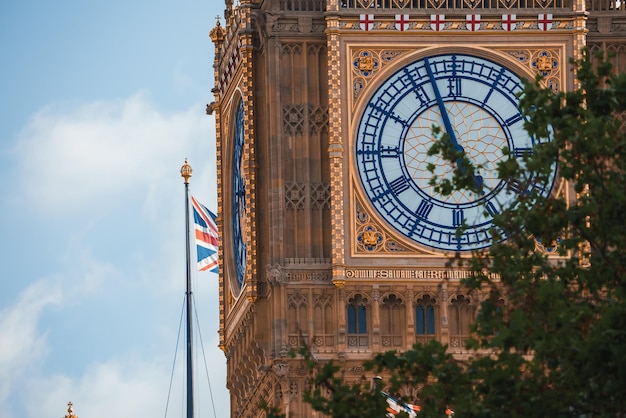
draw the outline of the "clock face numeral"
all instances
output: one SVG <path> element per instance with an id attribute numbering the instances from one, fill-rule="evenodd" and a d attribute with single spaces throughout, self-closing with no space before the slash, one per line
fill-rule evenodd
<path id="1" fill-rule="evenodd" d="M 526 189 L 521 181 L 517 179 L 509 179 L 507 182 L 507 190 L 508 190 L 518 195 L 521 195 L 526 194 Z"/>
<path id="2" fill-rule="evenodd" d="M 504 123 L 507 126 L 511 126 L 523 120 L 523 117 L 521 113 L 518 113 L 514 115 L 505 120 Z"/>
<path id="3" fill-rule="evenodd" d="M 427 219 L 429 214 L 434 206 L 431 202 L 426 200 L 422 200 L 419 205 L 416 211 L 417 216 L 422 219 Z"/>
<path id="4" fill-rule="evenodd" d="M 410 187 L 408 180 L 404 177 L 400 177 L 396 179 L 389 183 L 389 186 L 394 194 L 397 195 L 409 189 Z"/>
<path id="5" fill-rule="evenodd" d="M 492 215 L 492 217 L 498 214 L 499 212 L 492 201 L 488 201 L 485 206 L 486 210 L 491 217 Z"/>
<path id="6" fill-rule="evenodd" d="M 531 188 L 545 197 L 550 191 L 552 183 L 505 183 L 498 177 L 498 163 L 508 158 L 518 158 L 531 151 L 537 141 L 524 131 L 524 118 L 518 107 L 518 95 L 523 87 L 520 77 L 506 67 L 484 58 L 465 54 L 443 54 L 423 58 L 406 65 L 390 76 L 369 95 L 355 133 L 355 161 L 362 187 L 372 206 L 385 221 L 409 240 L 435 249 L 460 251 L 484 248 L 492 244 L 493 217 L 513 204 Z M 440 179 L 452 179 L 454 165 L 437 155 L 429 157 L 428 152 L 433 144 L 432 126 L 441 126 L 456 149 L 462 151 L 479 170 L 476 176 L 482 187 L 480 195 L 463 189 L 444 196 L 437 192 L 430 182 L 434 174 Z M 463 233 L 458 237 L 458 229 L 462 225 Z M 505 156 L 504 148 L 513 151 Z M 434 173 L 429 172 L 429 166 L 434 166 Z M 528 179 L 536 178 L 529 172 Z"/>
<path id="7" fill-rule="evenodd" d="M 516 148 L 513 150 L 513 154 L 516 158 L 520 158 L 522 157 L 526 154 L 531 154 L 532 152 L 532 148 L 528 147 L 518 147 L 520 148 Z"/>
<path id="8" fill-rule="evenodd" d="M 463 209 L 453 209 L 452 212 L 452 225 L 456 227 L 458 227 L 462 225 L 464 220 Z"/>
<path id="9" fill-rule="evenodd" d="M 452 77 L 448 79 L 448 96 L 451 97 L 455 97 L 462 96 L 462 89 L 461 78 L 459 77 Z"/>
<path id="10" fill-rule="evenodd" d="M 380 154 L 381 158 L 398 158 L 400 155 L 399 149 L 396 147 L 381 147 Z"/>

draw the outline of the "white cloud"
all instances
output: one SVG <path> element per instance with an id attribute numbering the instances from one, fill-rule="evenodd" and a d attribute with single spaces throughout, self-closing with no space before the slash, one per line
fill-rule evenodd
<path id="1" fill-rule="evenodd" d="M 42 330 L 42 321 L 53 306 L 57 320 L 66 325 L 73 323 L 72 315 L 86 310 L 88 304 L 97 303 L 97 295 L 93 295 L 93 276 L 100 276 L 109 269 L 91 260 L 75 267 L 80 270 L 74 276 L 39 280 L 24 290 L 15 304 L 0 313 L 0 418 L 10 418 L 18 415 L 28 418 L 65 415 L 67 401 L 73 401 L 78 417 L 101 418 L 132 418 L 143 416 L 164 416 L 176 339 L 175 331 L 179 310 L 164 307 L 164 300 L 145 301 L 135 308 L 140 309 L 169 311 L 173 314 L 167 330 L 162 315 L 155 319 L 156 332 L 139 347 L 128 344 L 122 334 L 109 334 L 115 349 L 103 352 L 93 345 L 78 327 L 63 331 L 54 329 L 55 323 L 48 323 L 49 329 Z M 196 335 L 196 382 L 201 390 L 196 392 L 196 406 L 203 416 L 213 416 L 212 394 L 217 417 L 228 416 L 228 393 L 224 387 L 226 369 L 224 355 L 218 348 L 217 334 L 207 335 L 205 328 L 203 348 L 199 345 L 200 339 Z M 180 343 L 167 417 L 179 416 L 184 404 L 184 344 Z M 69 331 L 72 338 L 67 342 L 83 351 L 86 358 L 78 359 L 64 358 L 63 346 L 54 345 L 52 336 Z M 97 328 L 106 320 L 110 328 L 123 328 L 125 324 L 115 323 L 106 310 L 101 309 L 99 318 L 87 319 Z M 198 307 L 201 318 L 212 319 L 210 328 L 214 328 L 217 318 L 216 307 L 206 303 Z M 200 283 L 196 300 L 216 299 L 213 286 Z M 205 367 L 207 367 L 212 391 L 208 390 Z M 179 302 L 182 298 L 171 294 L 167 297 Z M 208 367 L 202 361 L 203 350 L 207 357 Z M 128 320 L 132 321 L 133 311 L 127 310 Z M 54 364 L 55 359 L 63 363 Z M 201 323 L 204 329 L 208 323 Z"/>
<path id="2" fill-rule="evenodd" d="M 14 149 L 19 165 L 20 190 L 25 193 L 26 203 L 35 204 L 48 211 L 72 213 L 93 205 L 99 206 L 118 201 L 140 191 L 147 193 L 158 189 L 163 181 L 177 181 L 176 174 L 186 156 L 204 145 L 206 150 L 213 135 L 212 127 L 201 105 L 196 104 L 181 112 L 166 113 L 156 110 L 144 94 L 136 94 L 124 100 L 91 102 L 71 106 L 60 104 L 47 107 L 34 115 L 29 124 L 21 133 Z M 197 163 L 208 164 L 209 160 Z"/>
<path id="3" fill-rule="evenodd" d="M 165 364 L 157 364 L 134 359 L 130 359 L 122 362 L 117 361 L 99 364 L 92 366 L 80 377 L 74 379 L 64 375 L 51 376 L 44 378 L 35 378 L 28 382 L 29 388 L 29 401 L 25 405 L 24 418 L 37 418 L 49 416 L 63 416 L 70 401 L 74 404 L 74 412 L 78 417 L 99 418 L 109 418 L 164 417 L 167 407 L 167 417 L 179 417 L 183 409 L 185 396 L 182 392 L 184 376 L 176 372 L 168 404 L 168 392 L 170 377 Z M 196 416 L 214 417 L 213 406 L 210 399 L 210 394 L 205 384 L 201 392 L 195 392 Z M 220 391 L 213 387 L 213 393 L 217 418 L 228 417 L 228 401 Z"/>
<path id="4" fill-rule="evenodd" d="M 50 305 L 60 305 L 63 300 L 63 296 L 59 287 L 51 284 L 50 280 L 41 280 L 30 285 L 23 291 L 17 301 L 12 306 L 4 308 L 0 313 L 0 406 L 10 396 L 16 382 L 24 378 L 26 374 L 35 370 L 42 362 L 47 352 L 46 335 L 37 329 L 39 318 L 43 310 Z"/>
<path id="5" fill-rule="evenodd" d="M 167 383 L 167 373 L 163 373 L 164 368 L 137 360 L 135 361 L 101 363 L 88 368 L 81 377 L 74 379 L 64 375 L 50 376 L 45 378 L 33 379 L 29 382 L 29 393 L 33 400 L 27 404 L 27 417 L 63 416 L 67 402 L 71 401 L 74 405 L 74 413 L 80 417 L 99 418 L 118 417 L 116 418 L 134 417 L 163 416 Z"/>
<path id="6" fill-rule="evenodd" d="M 138 94 L 124 100 L 50 106 L 35 114 L 13 148 L 18 167 L 18 197 L 27 209 L 50 215 L 65 214 L 70 222 L 36 221 L 25 225 L 26 234 L 48 244 L 41 253 L 46 262 L 29 278 L 21 268 L 16 274 L 22 284 L 32 281 L 11 305 L 0 311 L 0 418 L 64 416 L 68 401 L 74 402 L 76 414 L 81 418 L 163 416 L 184 282 L 183 182 L 178 171 L 186 156 L 194 167 L 191 192 L 213 209 L 215 161 L 213 119 L 204 115 L 204 107 L 197 104 L 179 112 L 158 112 L 144 95 Z M 218 417 L 228 416 L 228 394 L 225 388 L 226 359 L 219 349 L 215 330 L 203 333 Z M 217 281 L 212 274 L 200 273 L 196 278 L 199 318 L 211 319 L 202 328 L 218 328 Z M 180 378 L 174 384 L 169 416 L 179 416 L 182 398 Z M 206 391 L 198 399 L 207 412 L 202 416 L 213 416 Z M 44 279 L 31 279 L 43 271 L 53 271 Z M 198 382 L 205 378 L 203 365 L 198 365 Z M 179 352 L 178 363 L 185 362 Z"/>

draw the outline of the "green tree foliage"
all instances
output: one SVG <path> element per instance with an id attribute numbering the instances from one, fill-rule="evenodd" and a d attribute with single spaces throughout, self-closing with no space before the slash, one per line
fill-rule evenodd
<path id="1" fill-rule="evenodd" d="M 421 404 L 420 417 L 444 417 L 446 407 L 454 408 L 455 417 L 626 417 L 626 74 L 615 75 L 609 62 L 605 60 L 594 66 L 588 52 L 584 51 L 581 61 L 572 62 L 579 87 L 570 92 L 556 92 L 541 86 L 540 79 L 526 83 L 520 106 L 528 119 L 526 130 L 537 138 L 551 138 L 548 142 L 537 147 L 520 162 L 513 157 L 500 164 L 500 179 L 524 179 L 524 165 L 536 172 L 538 181 L 549 181 L 553 166 L 557 161 L 558 177 L 553 195 L 545 200 L 534 193 L 532 186 L 516 206 L 499 214 L 495 221 L 508 238 L 490 248 L 489 252 L 475 252 L 471 259 L 457 255 L 449 262 L 472 270 L 475 275 L 463 282 L 469 291 L 476 290 L 489 296 L 481 304 L 468 347 L 474 354 L 468 361 L 457 360 L 447 353 L 446 347 L 435 341 L 403 353 L 393 352 L 381 353 L 365 364 L 366 371 L 385 377 L 380 384 L 390 393 L 406 393 L 408 387 L 418 392 L 418 399 L 403 399 Z M 310 365 L 312 380 L 306 399 L 315 409 L 333 417 L 384 417 L 384 402 L 377 388 L 365 379 L 361 385 L 343 381 L 339 368 L 332 363 L 318 364 L 306 350 L 303 357 Z M 472 187 L 474 173 L 481 169 L 463 160 L 452 182 L 438 181 L 443 194 L 455 189 Z M 461 161 L 444 136 L 430 152 L 442 154 L 452 162 Z M 550 253 L 535 250 L 537 240 L 554 250 Z"/>

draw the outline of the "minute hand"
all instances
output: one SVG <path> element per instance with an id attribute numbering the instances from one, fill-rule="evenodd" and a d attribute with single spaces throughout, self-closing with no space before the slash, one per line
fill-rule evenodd
<path id="1" fill-rule="evenodd" d="M 456 150 L 464 153 L 464 148 L 459 144 L 454 130 L 437 84 L 428 58 L 425 58 L 425 67 L 429 77 L 430 82 L 434 91 L 436 99 L 444 125 L 445 129 L 452 144 Z M 472 175 L 472 176 L 476 189 L 482 192 L 483 184 L 483 178 L 479 175 Z M 457 164 L 464 173 L 464 162 L 460 156 L 457 160 Z"/>
<path id="2" fill-rule="evenodd" d="M 438 87 L 428 58 L 425 58 L 425 65 L 432 87 L 434 91 L 437 103 L 440 110 L 440 113 L 443 120 L 445 129 L 448 134 L 449 138 L 456 150 L 464 152 L 463 147 L 458 143 L 455 132 L 453 128 L 448 114 L 440 92 Z"/>

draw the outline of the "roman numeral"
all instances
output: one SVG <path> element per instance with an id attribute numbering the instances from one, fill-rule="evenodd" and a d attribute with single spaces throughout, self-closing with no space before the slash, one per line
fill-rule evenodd
<path id="1" fill-rule="evenodd" d="M 398 158 L 399 156 L 399 152 L 398 147 L 381 147 L 380 152 L 380 157 L 383 158 Z"/>
<path id="2" fill-rule="evenodd" d="M 430 99 L 423 87 L 422 85 L 416 87 L 414 91 L 417 99 L 420 101 L 420 105 L 424 105 L 430 101 Z"/>
<path id="3" fill-rule="evenodd" d="M 409 188 L 410 187 L 407 178 L 403 176 L 401 176 L 389 183 L 392 192 L 397 195 L 403 192 Z"/>
<path id="4" fill-rule="evenodd" d="M 464 218 L 464 214 L 462 209 L 454 209 L 452 212 L 452 222 L 453 226 L 458 227 L 462 226 Z"/>
<path id="5" fill-rule="evenodd" d="M 505 120 L 504 124 L 507 126 L 511 126 L 516 123 L 522 120 L 523 118 L 522 114 L 520 113 L 518 113 L 514 115 L 506 120 Z"/>
<path id="6" fill-rule="evenodd" d="M 507 182 L 507 190 L 515 193 L 519 195 L 521 195 L 525 193 L 525 188 L 521 181 L 517 179 L 509 179 Z"/>
<path id="7" fill-rule="evenodd" d="M 519 147 L 521 148 L 516 148 L 513 150 L 513 154 L 516 158 L 520 158 L 524 156 L 525 153 L 530 154 L 532 154 L 532 148 L 528 147 Z"/>
<path id="8" fill-rule="evenodd" d="M 462 91 L 461 78 L 459 77 L 452 77 L 448 79 L 448 96 L 456 97 L 462 95 Z"/>
<path id="9" fill-rule="evenodd" d="M 488 201 L 486 205 L 486 209 L 489 215 L 493 217 L 494 216 L 499 213 L 499 212 L 495 206 L 492 201 Z"/>
<path id="10" fill-rule="evenodd" d="M 416 211 L 417 216 L 422 219 L 427 219 L 427 218 L 433 207 L 432 203 L 426 200 L 422 200 L 419 205 Z"/>

